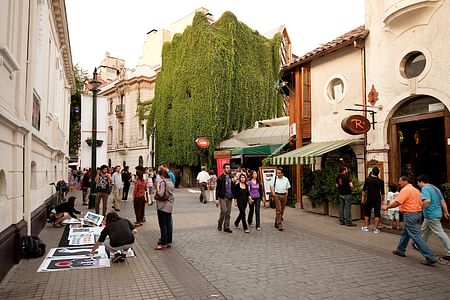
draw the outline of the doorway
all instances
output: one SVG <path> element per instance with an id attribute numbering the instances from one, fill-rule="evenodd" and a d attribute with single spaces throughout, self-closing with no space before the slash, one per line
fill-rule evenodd
<path id="1" fill-rule="evenodd" d="M 429 176 L 433 184 L 439 186 L 447 181 L 450 176 L 450 170 L 447 166 L 447 162 L 450 162 L 450 147 L 448 143 L 450 136 L 450 120 L 449 113 L 445 106 L 438 99 L 425 95 L 421 95 L 404 102 L 394 114 L 389 123 L 389 135 L 388 139 L 390 148 L 389 153 L 389 183 L 396 183 L 400 175 L 406 175 L 414 179 L 421 174 L 425 174 Z"/>
<path id="2" fill-rule="evenodd" d="M 420 120 L 413 122 L 407 122 L 398 124 L 398 130 L 400 157 L 400 171 L 402 175 L 406 175 L 415 178 L 422 174 L 428 175 L 434 184 L 439 185 L 446 182 L 447 176 L 447 166 L 445 152 L 446 148 L 445 141 L 444 117 L 430 119 Z"/>

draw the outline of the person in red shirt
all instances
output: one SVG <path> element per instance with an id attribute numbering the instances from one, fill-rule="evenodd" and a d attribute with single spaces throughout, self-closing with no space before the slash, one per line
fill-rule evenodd
<path id="1" fill-rule="evenodd" d="M 134 209 L 136 217 L 136 221 L 134 225 L 137 227 L 142 226 L 144 221 L 145 205 L 145 193 L 147 189 L 147 187 L 146 183 L 143 178 L 143 171 L 139 170 L 136 171 L 136 176 L 137 178 L 135 182 L 133 194 L 133 199 Z"/>

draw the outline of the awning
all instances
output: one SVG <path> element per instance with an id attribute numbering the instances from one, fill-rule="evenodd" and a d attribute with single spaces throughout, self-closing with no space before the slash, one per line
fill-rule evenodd
<path id="1" fill-rule="evenodd" d="M 265 144 L 263 145 L 259 145 L 244 147 L 236 149 L 233 149 L 231 153 L 233 155 L 245 155 L 264 156 L 271 155 L 276 149 L 280 147 L 280 144 L 271 145 Z"/>
<path id="2" fill-rule="evenodd" d="M 317 142 L 309 144 L 300 148 L 271 158 L 270 160 L 273 165 L 282 165 L 305 164 L 314 164 L 314 158 L 321 156 L 329 152 L 352 143 L 361 141 L 361 139 L 348 139 L 344 140 L 321 142 Z"/>
<path id="3" fill-rule="evenodd" d="M 290 143 L 290 140 L 287 141 L 279 146 L 279 147 L 272 152 L 270 156 L 274 156 L 279 154 L 285 147 L 286 145 Z"/>

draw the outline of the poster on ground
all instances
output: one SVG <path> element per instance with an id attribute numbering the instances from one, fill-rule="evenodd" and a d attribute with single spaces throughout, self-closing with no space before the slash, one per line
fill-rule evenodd
<path id="1" fill-rule="evenodd" d="M 79 257 L 75 257 L 59 258 L 53 257 L 44 259 L 44 260 L 38 270 L 38 272 L 47 272 L 67 270 L 74 269 L 82 269 L 97 268 L 110 267 L 110 260 L 107 258 L 100 258 L 88 256 Z"/>
<path id="2" fill-rule="evenodd" d="M 57 247 L 59 248 L 54 248 L 50 249 L 47 255 L 47 258 L 56 258 L 79 257 L 83 257 L 88 255 L 91 251 L 92 247 Z M 106 258 L 108 257 L 104 246 L 102 245 L 96 249 L 94 256 L 97 257 L 102 258 Z"/>
<path id="3" fill-rule="evenodd" d="M 95 244 L 95 235 L 92 233 L 82 233 L 84 234 L 80 234 L 69 236 L 69 243 L 67 243 L 71 246 L 75 246 L 90 245 Z"/>
<path id="4" fill-rule="evenodd" d="M 104 216 L 102 215 L 96 214 L 90 211 L 88 211 L 84 217 L 84 221 L 88 221 L 98 226 L 100 226 L 103 220 Z"/>

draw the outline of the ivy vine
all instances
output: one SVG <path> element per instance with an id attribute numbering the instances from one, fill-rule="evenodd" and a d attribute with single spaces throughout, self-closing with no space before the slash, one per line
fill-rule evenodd
<path id="1" fill-rule="evenodd" d="M 182 34 L 176 34 L 171 41 L 164 44 L 162 52 L 162 68 L 157 78 L 154 97 L 148 119 L 147 134 L 150 135 L 150 130 L 156 123 L 156 156 L 158 160 L 180 165 L 199 165 L 202 154 L 194 143 L 195 139 L 200 136 L 208 138 L 210 142 L 209 147 L 203 153 L 210 161 L 216 145 L 221 141 L 230 137 L 233 130 L 239 131 L 252 127 L 255 121 L 282 116 L 282 97 L 272 88 L 279 75 L 280 65 L 279 51 L 281 43 L 281 34 L 277 34 L 273 39 L 269 40 L 241 22 L 230 12 L 225 12 L 217 22 L 210 25 L 205 15 L 199 12 L 195 15 L 192 25 L 187 27 Z"/>

